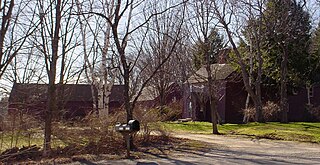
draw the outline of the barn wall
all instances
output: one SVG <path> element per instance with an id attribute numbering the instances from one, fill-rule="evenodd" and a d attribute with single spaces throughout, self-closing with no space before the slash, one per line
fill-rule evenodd
<path id="1" fill-rule="evenodd" d="M 242 111 L 245 107 L 246 97 L 247 97 L 247 93 L 244 88 L 242 81 L 240 82 L 227 82 L 226 89 L 226 121 L 224 122 L 229 123 L 242 123 L 243 119 L 243 115 Z"/>
<path id="2" fill-rule="evenodd" d="M 297 94 L 289 96 L 288 99 L 289 106 L 288 119 L 293 122 L 296 121 L 313 121 L 316 119 L 315 118 L 311 116 L 307 109 L 308 99 L 307 89 L 305 88 L 300 88 L 297 92 Z M 313 89 L 313 97 L 310 98 L 310 102 L 314 107 L 320 106 L 320 85 L 316 85 Z"/>

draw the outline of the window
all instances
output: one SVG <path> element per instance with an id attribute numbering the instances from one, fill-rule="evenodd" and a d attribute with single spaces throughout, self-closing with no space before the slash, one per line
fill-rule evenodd
<path id="1" fill-rule="evenodd" d="M 306 89 L 308 89 L 308 95 L 309 97 L 313 97 L 314 91 L 313 86 L 310 86 Z"/>
<path id="2" fill-rule="evenodd" d="M 172 102 L 176 102 L 177 100 L 175 95 L 172 99 Z"/>
<path id="3" fill-rule="evenodd" d="M 308 101 L 309 106 L 311 103 L 311 98 L 313 97 L 314 93 L 313 86 L 312 85 L 308 85 L 306 86 L 307 90 L 307 94 L 308 98 L 307 97 Z"/>

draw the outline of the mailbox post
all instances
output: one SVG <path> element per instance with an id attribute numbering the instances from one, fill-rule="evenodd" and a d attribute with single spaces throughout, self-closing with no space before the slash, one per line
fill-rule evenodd
<path id="1" fill-rule="evenodd" d="M 115 130 L 123 135 L 125 139 L 126 142 L 127 154 L 128 159 L 130 156 L 130 138 L 132 134 L 140 130 L 140 125 L 139 121 L 135 120 L 129 120 L 127 124 L 125 124 L 117 123 L 115 126 Z"/>

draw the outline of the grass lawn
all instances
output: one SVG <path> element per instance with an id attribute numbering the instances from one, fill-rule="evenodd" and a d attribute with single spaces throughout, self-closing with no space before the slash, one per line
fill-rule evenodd
<path id="1" fill-rule="evenodd" d="M 28 147 L 34 145 L 39 146 L 37 147 L 42 147 L 44 139 L 43 138 L 42 132 L 40 133 L 35 133 L 30 135 L 32 136 L 29 136 L 25 133 L 16 134 L 18 133 L 16 132 L 14 132 L 14 134 L 10 132 L 6 132 L 6 133 L 1 132 L 0 135 L 0 153 L 8 149 L 10 149 L 14 147 L 16 147 L 20 148 L 24 146 L 24 147 Z M 62 147 L 65 146 L 64 142 L 54 137 L 53 139 L 52 137 L 52 142 L 51 146 L 54 148 L 58 147 Z"/>
<path id="2" fill-rule="evenodd" d="M 298 122 L 291 123 L 287 124 L 284 124 L 276 122 L 270 122 L 268 123 L 260 123 L 238 124 L 230 124 L 218 125 L 218 129 L 221 134 L 230 135 L 240 135 L 253 136 L 259 138 L 263 138 L 283 140 L 309 142 L 320 143 L 320 123 Z M 176 122 L 163 122 L 164 127 L 171 131 L 178 132 L 184 132 L 206 134 L 211 134 L 212 130 L 212 124 L 207 122 L 184 122 L 180 123 Z"/>

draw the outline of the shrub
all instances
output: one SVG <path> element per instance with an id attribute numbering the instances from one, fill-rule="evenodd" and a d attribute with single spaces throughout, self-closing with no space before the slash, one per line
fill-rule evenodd
<path id="1" fill-rule="evenodd" d="M 307 110 L 311 116 L 317 120 L 320 120 L 320 106 L 308 105 L 307 106 Z"/>
<path id="2" fill-rule="evenodd" d="M 281 112 L 280 107 L 277 103 L 271 101 L 267 101 L 267 102 L 263 107 L 263 114 L 265 121 L 277 121 L 279 120 L 280 112 Z"/>
<path id="3" fill-rule="evenodd" d="M 163 121 L 174 121 L 178 119 L 182 118 L 182 107 L 181 103 L 177 102 L 173 102 L 175 103 L 171 103 L 170 105 L 166 106 L 163 108 L 163 112 L 161 112 L 162 120 Z"/>
<path id="4" fill-rule="evenodd" d="M 134 117 L 140 122 L 140 134 L 143 138 L 144 141 L 148 141 L 151 134 L 154 130 L 154 123 L 161 121 L 161 117 L 160 113 L 158 109 L 154 108 L 148 110 L 138 108 L 140 109 L 135 109 L 134 113 Z"/>
<path id="5" fill-rule="evenodd" d="M 255 108 L 251 107 L 250 107 L 243 109 L 243 116 L 244 114 L 243 122 L 246 123 L 251 122 L 249 121 L 254 121 L 255 119 Z"/>
<path id="6" fill-rule="evenodd" d="M 263 116 L 265 121 L 275 121 L 279 120 L 280 113 L 280 109 L 279 105 L 274 102 L 270 101 L 267 101 L 263 107 L 262 110 Z M 255 121 L 255 118 L 256 112 L 255 108 L 251 107 L 250 107 L 246 109 L 243 109 L 244 118 L 243 121 L 244 122 L 246 123 L 251 121 Z"/>

